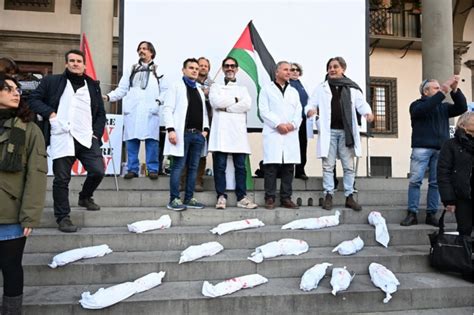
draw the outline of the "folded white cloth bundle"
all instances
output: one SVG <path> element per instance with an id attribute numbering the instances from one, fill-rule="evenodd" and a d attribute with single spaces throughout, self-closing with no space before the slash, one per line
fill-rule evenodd
<path id="1" fill-rule="evenodd" d="M 186 262 L 192 261 L 203 257 L 212 256 L 218 253 L 225 248 L 219 243 L 214 241 L 215 242 L 210 242 L 204 243 L 200 245 L 196 245 L 190 246 L 182 252 L 180 257 L 179 264 Z"/>
<path id="2" fill-rule="evenodd" d="M 339 221 L 340 211 L 337 210 L 334 215 L 327 216 L 323 216 L 318 218 L 311 218 L 295 220 L 284 225 L 283 225 L 281 229 L 319 229 L 327 227 L 335 226 L 339 225 Z"/>
<path id="3" fill-rule="evenodd" d="M 265 225 L 263 222 L 258 219 L 247 219 L 245 220 L 228 222 L 219 224 L 219 225 L 211 230 L 210 231 L 211 233 L 221 235 L 226 233 L 230 231 L 242 230 L 244 229 L 261 227 Z"/>
<path id="4" fill-rule="evenodd" d="M 131 232 L 138 233 L 142 233 L 151 230 L 162 229 L 166 229 L 170 227 L 171 225 L 171 219 L 169 215 L 163 215 L 157 220 L 148 220 L 138 221 L 131 224 L 127 224 L 128 230 Z"/>
<path id="5" fill-rule="evenodd" d="M 375 226 L 375 235 L 376 241 L 383 245 L 384 247 L 388 247 L 388 244 L 390 240 L 390 238 L 386 224 L 386 222 L 382 215 L 381 216 L 380 212 L 375 211 L 371 211 L 368 216 L 368 220 L 369 224 Z"/>
<path id="6" fill-rule="evenodd" d="M 117 303 L 137 293 L 143 292 L 153 288 L 161 284 L 162 280 L 166 273 L 162 271 L 158 273 L 154 272 L 150 273 L 132 282 L 125 282 L 105 289 L 101 287 L 95 294 L 90 294 L 90 292 L 83 292 L 81 295 L 81 300 L 79 301 L 82 307 L 88 309 L 100 309 L 108 307 Z"/>
<path id="7" fill-rule="evenodd" d="M 352 240 L 344 241 L 342 242 L 332 250 L 332 252 L 336 252 L 336 251 L 341 255 L 351 255 L 359 251 L 364 247 L 364 243 L 362 239 L 358 236 Z"/>
<path id="8" fill-rule="evenodd" d="M 301 279 L 300 285 L 300 289 L 304 291 L 310 291 L 317 288 L 318 285 L 321 279 L 325 276 L 327 268 L 333 264 L 327 263 L 320 263 L 322 264 L 317 264 L 315 265 L 304 273 Z"/>
<path id="9" fill-rule="evenodd" d="M 386 297 L 383 299 L 383 303 L 388 303 L 392 297 L 391 294 L 397 291 L 397 287 L 400 283 L 393 273 L 383 265 L 374 262 L 369 265 L 369 273 L 372 281 L 375 286 L 379 288 L 386 293 Z"/>
<path id="10" fill-rule="evenodd" d="M 342 268 L 333 268 L 332 273 L 332 275 L 330 283 L 333 289 L 331 293 L 335 296 L 337 292 L 346 290 L 349 286 L 355 274 L 351 275 L 346 269 L 346 267 Z"/>
<path id="11" fill-rule="evenodd" d="M 256 263 L 261 263 L 264 258 L 270 258 L 279 256 L 284 255 L 299 255 L 308 251 L 309 247 L 307 243 L 303 240 L 291 239 L 281 239 L 281 240 L 268 243 L 258 247 L 256 249 L 251 255 L 248 259 Z"/>
<path id="12" fill-rule="evenodd" d="M 237 291 L 242 289 L 251 288 L 259 285 L 268 282 L 268 279 L 258 274 L 251 274 L 226 280 L 215 285 L 210 284 L 208 281 L 204 281 L 202 289 L 202 295 L 209 297 L 217 297 L 225 295 L 230 294 Z"/>
<path id="13" fill-rule="evenodd" d="M 108 245 L 102 244 L 104 245 L 93 246 L 89 247 L 85 247 L 71 250 L 61 253 L 53 257 L 52 262 L 48 266 L 52 268 L 56 268 L 56 267 L 65 265 L 72 262 L 82 259 L 98 257 L 101 257 L 112 252 Z"/>

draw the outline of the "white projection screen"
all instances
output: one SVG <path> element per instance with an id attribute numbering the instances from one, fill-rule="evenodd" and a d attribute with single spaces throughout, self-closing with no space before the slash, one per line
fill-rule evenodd
<path id="1" fill-rule="evenodd" d="M 324 80 L 326 63 L 330 57 L 341 56 L 347 61 L 346 75 L 357 83 L 365 91 L 368 72 L 367 38 L 368 34 L 366 23 L 367 13 L 366 0 L 191 0 L 122 0 L 121 49 L 123 67 L 130 67 L 139 60 L 136 51 L 138 43 L 143 40 L 152 42 L 157 50 L 155 62 L 158 66 L 158 70 L 171 84 L 182 77 L 182 64 L 185 58 L 206 56 L 211 62 L 210 77 L 219 82 L 223 82 L 223 76 L 220 70 L 221 61 L 225 58 L 239 38 L 244 29 L 251 20 L 273 58 L 277 62 L 282 60 L 297 62 L 302 65 L 304 72 L 301 80 L 310 95 L 318 84 Z M 257 116 L 257 92 L 252 86 L 250 91 L 253 101 L 252 111 L 248 113 L 248 126 L 250 130 L 260 130 L 262 125 Z"/>

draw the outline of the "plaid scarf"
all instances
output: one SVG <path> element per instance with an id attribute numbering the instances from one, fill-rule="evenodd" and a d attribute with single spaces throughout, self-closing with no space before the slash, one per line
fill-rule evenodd
<path id="1" fill-rule="evenodd" d="M 0 110 L 0 121 L 2 121 L 2 127 L 5 121 L 11 120 L 11 130 L 8 141 L 6 147 L 6 151 L 4 155 L 0 161 L 0 171 L 9 172 L 18 172 L 23 170 L 22 160 L 22 153 L 23 155 L 26 139 L 26 123 L 22 122 L 19 118 L 15 118 L 16 114 L 16 110 Z M 3 129 L 2 133 L 6 131 Z"/>

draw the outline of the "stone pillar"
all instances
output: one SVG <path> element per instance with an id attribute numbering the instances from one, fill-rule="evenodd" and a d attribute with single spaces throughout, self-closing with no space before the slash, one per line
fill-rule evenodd
<path id="1" fill-rule="evenodd" d="M 437 79 L 441 83 L 447 80 L 454 73 L 453 36 L 452 1 L 448 0 L 424 0 L 422 3 L 422 67 L 423 79 Z"/>
<path id="2" fill-rule="evenodd" d="M 114 0 L 82 0 L 81 15 L 81 34 L 85 33 L 89 43 L 89 47 L 91 52 L 97 77 L 101 84 L 102 93 L 105 94 L 111 90 L 112 62 L 113 36 L 113 10 Z M 108 112 L 110 105 L 105 104 Z"/>

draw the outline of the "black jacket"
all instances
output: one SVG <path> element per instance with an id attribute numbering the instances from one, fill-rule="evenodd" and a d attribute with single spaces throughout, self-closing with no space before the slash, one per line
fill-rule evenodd
<path id="1" fill-rule="evenodd" d="M 410 112 L 412 129 L 411 148 L 429 148 L 439 150 L 444 142 L 449 138 L 449 118 L 460 115 L 467 110 L 467 106 L 466 99 L 462 92 L 458 89 L 455 93 L 451 92 L 451 96 L 455 105 L 443 101 L 445 96 L 441 91 L 430 97 L 425 96 L 413 102 L 410 106 Z"/>
<path id="2" fill-rule="evenodd" d="M 50 130 L 49 117 L 52 112 L 57 112 L 60 99 L 65 89 L 67 82 L 66 71 L 62 74 L 46 76 L 35 90 L 31 94 L 29 100 L 29 106 L 31 110 L 43 117 L 43 133 L 45 137 L 46 145 L 49 145 L 50 137 Z M 103 133 L 106 121 L 106 114 L 99 83 L 86 75 L 84 76 L 87 83 L 91 101 L 92 125 L 94 137 L 95 135 L 100 143 Z"/>
<path id="3" fill-rule="evenodd" d="M 446 141 L 441 150 L 439 157 L 437 169 L 437 179 L 439 192 L 444 205 L 454 205 L 456 200 L 462 199 L 471 200 L 471 191 L 473 180 L 472 170 L 474 165 L 474 139 L 469 139 L 463 130 L 458 129 L 455 134 L 455 138 Z"/>

